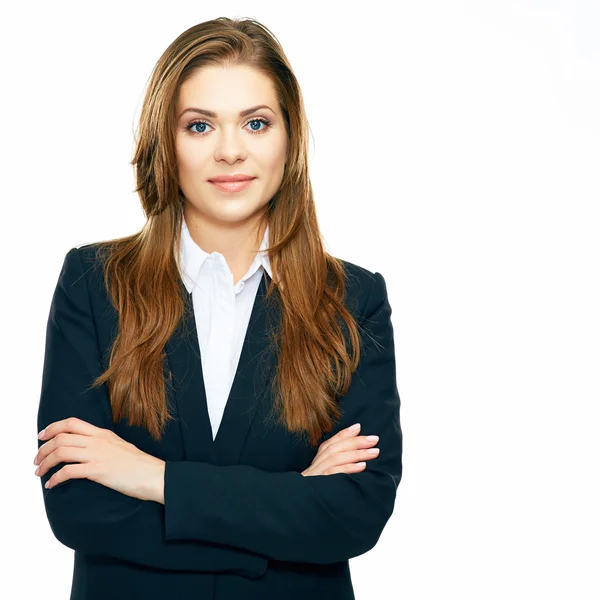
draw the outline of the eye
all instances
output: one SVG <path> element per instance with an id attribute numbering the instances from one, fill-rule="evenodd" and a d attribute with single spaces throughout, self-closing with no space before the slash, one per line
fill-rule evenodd
<path id="1" fill-rule="evenodd" d="M 199 131 L 194 129 L 197 126 L 210 126 L 208 122 L 200 119 L 192 122 L 185 126 L 185 130 L 192 135 L 205 136 L 208 132 L 205 128 Z M 251 129 L 250 132 L 252 134 L 260 134 L 264 133 L 271 127 L 271 123 L 268 119 L 261 117 L 257 117 L 259 118 L 254 118 L 247 122 L 246 125 L 253 123 L 261 123 L 266 126 L 258 129 Z"/>

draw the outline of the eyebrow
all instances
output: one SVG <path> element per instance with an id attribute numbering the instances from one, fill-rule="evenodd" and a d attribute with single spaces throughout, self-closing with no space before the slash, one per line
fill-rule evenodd
<path id="1" fill-rule="evenodd" d="M 212 111 L 193 107 L 191 107 L 186 109 L 180 114 L 178 118 L 180 118 L 187 112 L 193 112 L 204 115 L 210 117 L 216 118 L 218 117 L 217 113 Z M 239 116 L 242 117 L 246 116 L 262 108 L 266 108 L 270 110 L 275 114 L 275 112 L 269 106 L 265 105 L 258 105 L 244 110 L 239 113 Z"/>

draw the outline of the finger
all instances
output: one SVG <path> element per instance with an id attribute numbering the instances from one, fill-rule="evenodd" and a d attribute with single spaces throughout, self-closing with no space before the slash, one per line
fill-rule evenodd
<path id="1" fill-rule="evenodd" d="M 366 462 L 361 462 L 357 463 L 349 463 L 337 466 L 327 470 L 322 474 L 329 475 L 339 473 L 352 473 L 359 472 L 365 469 L 366 465 Z"/>
<path id="2" fill-rule="evenodd" d="M 355 463 L 367 460 L 371 460 L 379 455 L 379 449 L 373 449 L 377 451 L 373 453 L 368 451 L 372 449 L 354 449 L 343 452 L 335 452 L 313 463 L 317 467 L 324 469 L 326 469 L 349 463 Z"/>
<path id="3" fill-rule="evenodd" d="M 38 465 L 52 452 L 59 446 L 65 446 L 86 447 L 89 442 L 89 436 L 85 436 L 77 434 L 73 434 L 62 432 L 40 446 L 34 460 L 34 464 Z"/>
<path id="4" fill-rule="evenodd" d="M 361 423 L 356 424 L 342 430 L 321 444 L 317 453 L 317 455 L 327 450 L 331 445 L 336 443 L 341 440 L 354 437 L 359 434 L 361 427 Z M 357 425 L 356 429 L 353 430 L 351 429 Z"/>
<path id="5" fill-rule="evenodd" d="M 49 478 L 44 487 L 49 488 L 53 487 L 70 479 L 87 478 L 87 464 L 70 464 L 63 467 Z"/>
<path id="6" fill-rule="evenodd" d="M 80 448 L 69 446 L 61 446 L 48 455 L 40 464 L 35 474 L 41 477 L 47 473 L 51 468 L 63 462 L 65 463 L 74 462 L 87 462 L 89 459 L 89 451 L 85 448 Z"/>
<path id="7" fill-rule="evenodd" d="M 343 438 L 337 441 L 334 441 L 320 453 L 318 451 L 314 460 L 319 461 L 323 460 L 334 454 L 344 451 L 361 449 L 371 447 L 379 440 L 379 436 L 355 436 L 353 437 Z"/>
<path id="8" fill-rule="evenodd" d="M 47 440 L 52 438 L 59 433 L 66 432 L 75 433 L 85 435 L 97 435 L 102 429 L 91 424 L 76 417 L 69 417 L 69 418 L 51 423 L 43 430 L 38 435 L 38 439 L 43 439 Z"/>

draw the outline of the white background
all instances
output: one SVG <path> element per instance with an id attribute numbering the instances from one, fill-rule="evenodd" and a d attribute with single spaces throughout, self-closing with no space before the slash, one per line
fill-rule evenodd
<path id="1" fill-rule="evenodd" d="M 600 4 L 589 1 L 420 1 L 408 2 L 218 2 L 136 2 L 28 2 L 1 8 L 2 101 L 2 330 L 3 334 L 2 547 L 5 552 L 0 597 L 67 599 L 71 583 L 73 552 L 54 539 L 45 515 L 39 479 L 33 474 L 45 330 L 51 298 L 65 254 L 74 246 L 134 233 L 145 220 L 134 189 L 132 166 L 133 137 L 146 83 L 155 62 L 171 41 L 191 25 L 220 16 L 251 16 L 266 24 L 280 39 L 302 87 L 311 129 L 311 172 L 320 222 L 330 253 L 384 274 L 393 311 L 404 446 L 404 470 L 394 513 L 374 550 L 350 561 L 357 599 L 600 599 L 599 440 L 600 292 L 599 288 Z"/>

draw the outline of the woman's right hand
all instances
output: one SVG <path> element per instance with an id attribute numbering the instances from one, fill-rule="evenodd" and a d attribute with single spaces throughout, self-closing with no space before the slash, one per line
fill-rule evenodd
<path id="1" fill-rule="evenodd" d="M 366 462 L 360 462 L 378 457 L 378 448 L 376 453 L 369 453 L 368 449 L 372 448 L 378 441 L 378 435 L 371 440 L 367 439 L 367 436 L 358 436 L 359 428 L 355 431 L 343 430 L 321 444 L 318 451 L 309 468 L 300 473 L 305 476 L 328 475 L 339 473 L 354 473 L 362 471 L 366 466 Z"/>

